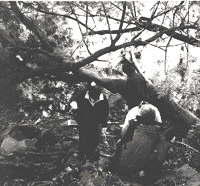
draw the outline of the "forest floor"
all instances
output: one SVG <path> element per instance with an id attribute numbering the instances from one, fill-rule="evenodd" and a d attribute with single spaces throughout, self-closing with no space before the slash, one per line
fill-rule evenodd
<path id="1" fill-rule="evenodd" d="M 103 144 L 99 144 L 100 154 L 100 159 L 97 161 L 81 163 L 78 158 L 78 128 L 75 126 L 66 126 L 66 118 L 63 116 L 46 118 L 46 119 L 40 122 L 39 127 L 45 129 L 49 129 L 55 134 L 56 142 L 54 146 L 47 145 L 42 153 L 37 151 L 28 153 L 22 152 L 16 152 L 12 155 L 7 157 L 0 156 L 0 186 L 40 186 L 55 186 L 53 185 L 64 186 L 68 185 L 71 186 L 124 186 L 136 186 L 145 185 L 134 180 L 134 176 L 121 176 L 105 170 L 105 166 L 109 163 L 109 158 L 115 151 L 116 147 L 116 143 L 119 138 L 118 131 L 109 129 L 107 139 L 109 145 Z M 162 171 L 156 181 L 150 184 L 146 180 L 146 185 L 158 185 L 156 186 L 165 185 L 200 185 L 200 175 L 198 167 L 200 160 L 200 153 L 196 152 L 192 149 L 179 144 L 172 144 L 162 168 Z M 140 179 L 145 180 L 145 176 Z"/>

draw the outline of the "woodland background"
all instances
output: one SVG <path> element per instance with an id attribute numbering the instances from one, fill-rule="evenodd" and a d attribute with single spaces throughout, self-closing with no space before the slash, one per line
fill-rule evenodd
<path id="1" fill-rule="evenodd" d="M 103 90 L 109 99 L 110 107 L 109 121 L 123 123 L 127 111 L 125 101 L 120 95 L 124 96 L 122 90 L 126 77 L 119 63 L 123 56 L 134 62 L 148 81 L 152 83 L 157 93 L 169 100 L 172 100 L 198 117 L 200 113 L 199 97 L 200 89 L 199 77 L 200 69 L 199 57 L 200 36 L 199 27 L 200 3 L 196 1 L 108 1 L 104 2 L 53 1 L 20 1 L 16 2 L 2 1 L 0 5 L 0 120 L 0 130 L 3 135 L 10 126 L 24 124 L 32 124 L 40 118 L 40 128 L 49 129 L 55 136 L 55 145 L 48 145 L 43 149 L 46 153 L 45 157 L 40 155 L 32 157 L 15 156 L 1 164 L 5 174 L 1 174 L 1 185 L 37 185 L 41 184 L 52 185 L 131 185 L 134 181 L 104 172 L 100 169 L 108 161 L 105 157 L 97 164 L 89 164 L 84 167 L 77 162 L 75 157 L 70 154 L 60 156 L 59 152 L 75 152 L 77 143 L 74 139 L 68 140 L 64 139 L 65 135 L 73 137 L 78 135 L 77 128 L 66 128 L 66 121 L 73 118 L 70 112 L 69 102 L 72 95 L 85 86 L 88 80 L 93 79 L 104 88 Z M 191 149 L 174 146 L 169 153 L 171 156 L 165 165 L 166 170 L 172 170 L 176 167 L 189 162 L 194 153 Z M 191 129 L 186 138 L 187 143 L 199 151 L 199 132 L 195 129 Z M 172 179 L 165 179 L 162 184 L 170 185 L 183 183 L 188 179 L 176 176 Z M 115 149 L 116 138 L 109 137 L 110 148 L 102 147 L 103 152 L 111 155 Z M 34 169 L 35 173 L 30 173 L 30 169 Z M 199 156 L 195 150 L 195 157 Z"/>

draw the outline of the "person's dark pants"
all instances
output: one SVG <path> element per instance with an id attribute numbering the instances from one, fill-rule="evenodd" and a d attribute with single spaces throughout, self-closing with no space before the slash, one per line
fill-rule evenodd
<path id="1" fill-rule="evenodd" d="M 89 123 L 83 123 L 79 125 L 79 155 L 82 156 L 86 156 L 87 159 L 93 159 L 98 158 L 94 156 L 98 156 L 97 147 L 99 143 L 98 125 L 95 125 L 95 123 L 87 122 Z"/>

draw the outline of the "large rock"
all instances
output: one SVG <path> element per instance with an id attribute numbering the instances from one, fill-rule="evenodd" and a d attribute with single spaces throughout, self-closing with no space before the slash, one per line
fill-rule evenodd
<path id="1" fill-rule="evenodd" d="M 2 154 L 6 156 L 15 151 L 24 150 L 28 150 L 32 149 L 33 150 L 37 150 L 41 151 L 41 150 L 45 151 L 47 147 L 50 147 L 54 145 L 57 141 L 55 135 L 52 131 L 44 129 L 38 129 L 36 126 L 32 125 L 15 125 L 2 134 L 1 138 L 3 139 L 2 142 L 0 149 L 0 154 Z"/>
<path id="2" fill-rule="evenodd" d="M 153 144 L 154 144 L 156 139 L 158 136 L 158 128 L 154 126 L 146 125 L 140 125 L 135 131 L 132 140 L 127 143 L 122 145 L 122 149 L 121 156 L 120 160 L 119 165 L 126 166 L 129 168 L 132 168 L 143 169 L 146 164 L 149 160 L 150 154 L 153 153 L 152 148 Z"/>

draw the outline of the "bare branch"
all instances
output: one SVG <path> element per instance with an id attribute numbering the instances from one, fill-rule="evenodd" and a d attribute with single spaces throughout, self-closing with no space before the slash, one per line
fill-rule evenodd
<path id="1" fill-rule="evenodd" d="M 125 33 L 133 31 L 139 31 L 146 27 L 147 30 L 155 32 L 159 31 L 159 29 L 164 30 L 169 28 L 162 26 L 162 23 L 161 25 L 155 24 L 148 24 L 148 26 L 143 25 L 139 25 L 136 27 L 131 28 L 127 29 L 123 29 L 121 32 L 121 33 Z M 118 30 L 111 30 L 113 31 L 105 30 L 100 30 L 102 31 L 98 31 L 88 32 L 88 35 L 94 35 L 98 34 L 99 35 L 110 34 L 111 31 L 111 34 L 117 34 Z M 187 29 L 198 29 L 197 25 L 193 24 L 194 25 L 184 25 L 178 28 L 182 30 Z M 86 33 L 82 34 L 85 35 L 86 35 Z"/>
<path id="2" fill-rule="evenodd" d="M 102 56 L 103 55 L 122 48 L 133 46 L 137 47 L 138 46 L 144 46 L 154 41 L 158 38 L 165 34 L 172 36 L 172 37 L 191 44 L 194 45 L 199 41 L 188 37 L 178 33 L 174 32 L 175 29 L 180 28 L 180 27 L 168 29 L 163 29 L 166 27 L 160 27 L 164 30 L 162 30 L 158 33 L 144 41 L 136 40 L 132 41 L 119 45 L 111 47 L 106 47 L 95 52 L 95 53 L 88 57 L 75 63 L 65 61 L 63 58 L 59 58 L 45 51 L 40 50 L 38 49 L 18 48 L 18 50 L 25 51 L 30 50 L 33 52 L 43 53 L 44 54 L 51 57 L 54 57 L 55 60 L 62 63 L 59 65 L 53 65 L 43 68 L 39 68 L 35 71 L 32 74 L 36 75 L 40 74 L 44 75 L 45 73 L 49 73 L 54 74 L 56 73 L 60 74 L 62 72 L 67 72 L 71 71 L 74 72 L 81 68 L 82 67 L 98 59 L 98 57 Z M 31 73 L 27 73 L 25 77 L 27 78 L 31 76 Z M 171 34 L 174 33 L 173 35 Z"/>
<path id="3" fill-rule="evenodd" d="M 86 6 L 86 26 L 87 26 L 88 26 L 88 3 Z M 86 27 L 86 34 L 88 31 L 87 27 Z"/>
<path id="4" fill-rule="evenodd" d="M 131 41 L 133 41 L 142 34 L 142 33 L 145 29 L 144 27 L 138 34 L 133 37 Z"/>
<path id="5" fill-rule="evenodd" d="M 170 29 L 166 29 L 161 31 L 148 39 L 144 41 L 142 41 L 136 40 L 132 41 L 119 45 L 112 47 L 106 47 L 102 49 L 99 50 L 92 55 L 86 58 L 85 59 L 74 64 L 76 69 L 78 69 L 94 61 L 99 57 L 107 53 L 109 53 L 113 51 L 115 51 L 119 49 L 131 46 L 144 46 L 154 41 L 158 38 L 162 36 L 162 35 L 167 33 L 171 35 L 176 28 L 172 28 Z M 175 33 L 175 34 L 171 36 L 174 38 L 179 38 L 179 40 L 184 40 L 182 39 L 189 40 L 189 38 L 188 37 L 181 34 Z M 193 41 L 193 43 L 191 39 L 190 43 L 194 45 L 196 44 L 196 40 Z"/>
<path id="6" fill-rule="evenodd" d="M 167 46 L 169 47 L 179 46 L 185 44 L 183 43 L 178 43 L 180 44 L 171 45 Z M 155 47 L 160 47 L 160 48 L 164 47 L 165 49 L 166 46 L 157 46 Z M 151 45 L 153 46 L 152 43 Z M 163 50 L 164 50 L 164 49 L 163 48 Z"/>
<path id="7" fill-rule="evenodd" d="M 195 39 L 196 38 L 186 36 L 182 34 L 180 34 L 176 32 L 173 31 L 177 30 L 192 29 L 198 29 L 197 25 L 194 24 L 190 25 L 185 25 L 177 27 L 174 27 L 169 29 L 166 27 L 156 24 L 150 24 L 150 26 L 148 22 L 145 24 L 140 24 L 140 27 L 146 28 L 147 30 L 156 32 L 159 31 L 166 31 L 166 32 L 165 33 L 166 35 L 171 36 L 173 33 L 173 38 L 187 43 L 195 46 L 199 45 L 199 40 Z M 147 23 L 148 25 L 148 26 L 146 25 Z M 169 30 L 167 31 L 166 30 Z"/>
<path id="8" fill-rule="evenodd" d="M 80 61 L 75 63 L 67 62 L 63 63 L 60 65 L 54 65 L 48 66 L 44 68 L 39 68 L 36 70 L 34 70 L 34 73 L 27 73 L 25 77 L 27 78 L 30 77 L 30 74 L 34 75 L 39 74 L 49 73 L 53 74 L 58 73 L 58 74 L 62 72 L 76 71 L 80 68 L 94 61 L 99 57 L 107 53 L 109 53 L 125 47 L 134 46 L 139 46 L 139 45 L 143 46 L 153 41 L 159 37 L 160 37 L 160 34 L 156 34 L 156 35 L 150 38 L 145 41 L 138 41 L 128 42 L 117 46 L 111 47 L 107 47 L 99 50 L 90 56 Z M 37 51 L 39 49 L 32 49 Z M 24 48 L 18 48 L 22 50 Z M 165 32 L 163 31 L 162 31 L 163 33 Z"/>
<path id="9" fill-rule="evenodd" d="M 178 11 L 179 10 L 181 5 L 185 2 L 184 1 L 180 1 L 182 2 L 176 7 L 174 12 L 173 15 L 173 22 L 172 20 L 173 24 L 173 28 L 174 26 L 175 20 L 175 16 Z"/>
<path id="10" fill-rule="evenodd" d="M 151 44 L 148 44 L 154 47 L 158 48 L 164 51 L 166 51 L 162 48 L 160 47 L 166 47 L 164 46 L 157 46 L 153 44 L 149 43 Z"/>
<path id="11" fill-rule="evenodd" d="M 123 2 L 123 10 L 122 17 L 120 23 L 119 29 L 116 37 L 111 44 L 113 47 L 115 44 L 119 39 L 120 38 L 123 25 L 124 17 L 125 17 L 126 7 L 126 2 Z"/>
<path id="12" fill-rule="evenodd" d="M 76 18 L 79 28 L 80 31 L 82 36 L 83 43 L 84 43 L 89 54 L 91 55 L 91 53 L 87 44 L 85 41 L 85 38 L 84 38 L 82 30 L 78 21 L 78 18 L 73 9 L 70 3 L 68 3 L 72 11 Z"/>
<path id="13" fill-rule="evenodd" d="M 111 43 L 112 45 L 112 40 L 113 42 L 111 31 L 109 22 L 107 14 L 105 7 L 104 2 L 102 2 L 103 7 L 106 18 L 107 23 L 109 31 L 110 31 L 110 35 Z"/>
<path id="14" fill-rule="evenodd" d="M 161 26 L 162 26 L 164 22 L 166 15 L 165 13 L 161 24 Z M 168 3 L 168 0 L 166 3 L 165 9 Z"/>
<path id="15" fill-rule="evenodd" d="M 157 5 L 151 16 L 151 18 L 153 18 L 157 10 L 160 3 L 160 1 L 159 1 L 153 6 Z"/>
<path id="16" fill-rule="evenodd" d="M 102 31 L 98 31 L 88 32 L 88 35 L 101 35 L 110 34 L 110 31 L 108 30 L 100 30 Z M 125 33 L 135 31 L 139 31 L 142 29 L 139 27 L 132 27 L 134 28 L 124 29 L 120 32 L 123 33 Z M 113 34 L 117 34 L 118 32 L 118 30 L 112 30 L 111 33 Z M 86 35 L 86 33 L 83 33 L 83 35 Z"/>
<path id="17" fill-rule="evenodd" d="M 121 11 L 122 11 L 122 9 L 113 3 L 111 2 L 110 1 L 111 5 L 112 5 Z"/>
<path id="18" fill-rule="evenodd" d="M 173 7 L 160 13 L 159 13 L 153 17 L 153 19 L 162 15 L 165 14 L 169 13 L 171 11 L 176 8 L 177 9 L 178 7 L 179 9 L 181 5 L 182 7 L 182 5 L 184 2 L 185 1 L 181 1 L 180 4 Z"/>
<path id="19" fill-rule="evenodd" d="M 48 42 L 46 36 L 46 34 L 36 25 L 34 21 L 30 20 L 24 16 L 18 7 L 16 3 L 17 2 L 11 1 L 10 0 L 10 4 L 17 17 L 19 17 L 19 18 L 21 21 L 29 30 L 34 32 L 38 37 L 41 42 L 42 48 L 47 51 L 49 52 L 53 52 L 53 48 L 51 46 Z"/>
<path id="20" fill-rule="evenodd" d="M 136 13 L 135 2 L 133 0 L 132 4 L 133 2 L 134 11 L 134 15 L 136 20 Z"/>

